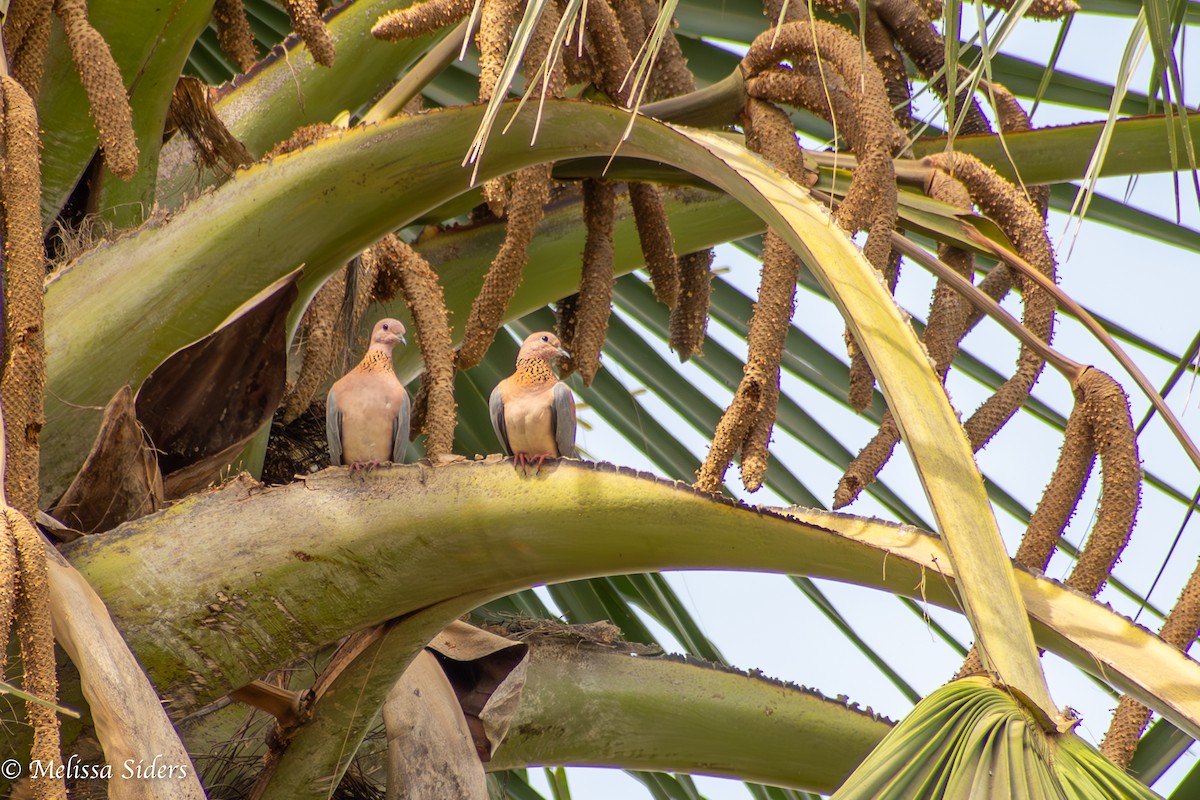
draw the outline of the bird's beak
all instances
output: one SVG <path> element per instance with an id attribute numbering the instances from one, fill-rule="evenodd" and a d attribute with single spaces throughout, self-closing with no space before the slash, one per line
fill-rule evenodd
<path id="1" fill-rule="evenodd" d="M 407 342 L 406 337 L 402 334 L 396 334 L 396 337 L 401 345 L 407 346 Z"/>
<path id="2" fill-rule="evenodd" d="M 556 348 L 557 352 L 560 358 L 567 360 L 571 360 L 571 354 L 564 349 L 560 347 Z"/>

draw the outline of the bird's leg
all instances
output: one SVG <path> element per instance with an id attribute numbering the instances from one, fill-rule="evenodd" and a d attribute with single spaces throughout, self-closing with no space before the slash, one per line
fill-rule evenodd
<path id="1" fill-rule="evenodd" d="M 536 462 L 536 474 L 540 475 L 543 463 L 548 458 L 553 458 L 552 454 L 543 453 L 533 456 L 532 460 Z"/>
<path id="2" fill-rule="evenodd" d="M 513 455 L 514 461 L 514 466 L 520 468 L 521 468 L 524 472 L 529 460 L 527 454 L 522 452 L 518 452 Z"/>
<path id="3" fill-rule="evenodd" d="M 366 461 L 357 461 L 350 464 L 350 474 L 361 473 L 365 481 L 366 472 L 381 465 L 381 462 L 374 460 L 370 460 Z"/>

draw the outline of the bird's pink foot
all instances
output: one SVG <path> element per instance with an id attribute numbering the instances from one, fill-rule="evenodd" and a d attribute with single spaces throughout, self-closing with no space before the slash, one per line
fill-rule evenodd
<path id="1" fill-rule="evenodd" d="M 372 469 L 380 466 L 382 462 L 375 460 L 352 462 L 349 466 L 351 474 L 362 473 L 364 477 L 366 473 Z"/>
<path id="2" fill-rule="evenodd" d="M 547 453 L 541 454 L 514 453 L 514 465 L 520 468 L 527 474 L 529 465 L 535 465 L 535 474 L 540 474 L 543 465 L 546 459 L 556 457 L 552 454 Z"/>

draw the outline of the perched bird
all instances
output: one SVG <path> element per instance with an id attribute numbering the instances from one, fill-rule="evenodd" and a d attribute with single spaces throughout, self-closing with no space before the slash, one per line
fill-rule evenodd
<path id="1" fill-rule="evenodd" d="M 354 469 L 374 466 L 386 461 L 402 464 L 408 443 L 410 426 L 410 398 L 394 372 L 392 352 L 396 343 L 406 343 L 404 325 L 395 319 L 385 318 L 376 323 L 373 329 L 369 348 L 359 364 L 333 384 L 328 394 L 326 422 L 331 465 L 349 464 Z"/>
<path id="2" fill-rule="evenodd" d="M 490 395 L 490 412 L 492 424 L 505 455 L 514 456 L 517 464 L 522 466 L 536 461 L 538 471 L 546 458 L 574 457 L 576 429 L 575 402 L 571 390 L 555 376 L 551 364 L 569 356 L 555 335 L 547 332 L 538 332 L 530 335 L 524 342 L 518 355 L 515 373 L 499 383 Z"/>

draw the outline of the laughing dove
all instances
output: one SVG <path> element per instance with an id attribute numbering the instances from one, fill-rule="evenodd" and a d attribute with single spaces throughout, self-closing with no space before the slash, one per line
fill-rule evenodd
<path id="1" fill-rule="evenodd" d="M 545 458 L 575 457 L 576 415 L 572 391 L 555 376 L 550 364 L 568 356 L 556 336 L 546 331 L 530 334 L 524 342 L 518 355 L 514 374 L 500 382 L 490 396 L 490 413 L 492 424 L 505 455 L 514 456 L 519 466 L 535 460 L 539 471 Z"/>
<path id="2" fill-rule="evenodd" d="M 344 376 L 334 383 L 328 394 L 326 424 L 332 465 L 350 464 L 354 469 L 387 461 L 402 464 L 409 440 L 410 420 L 410 400 L 393 367 L 392 352 L 396 343 L 405 343 L 405 328 L 398 320 L 388 318 L 378 321 L 373 329 L 369 348 L 360 363 Z"/>

